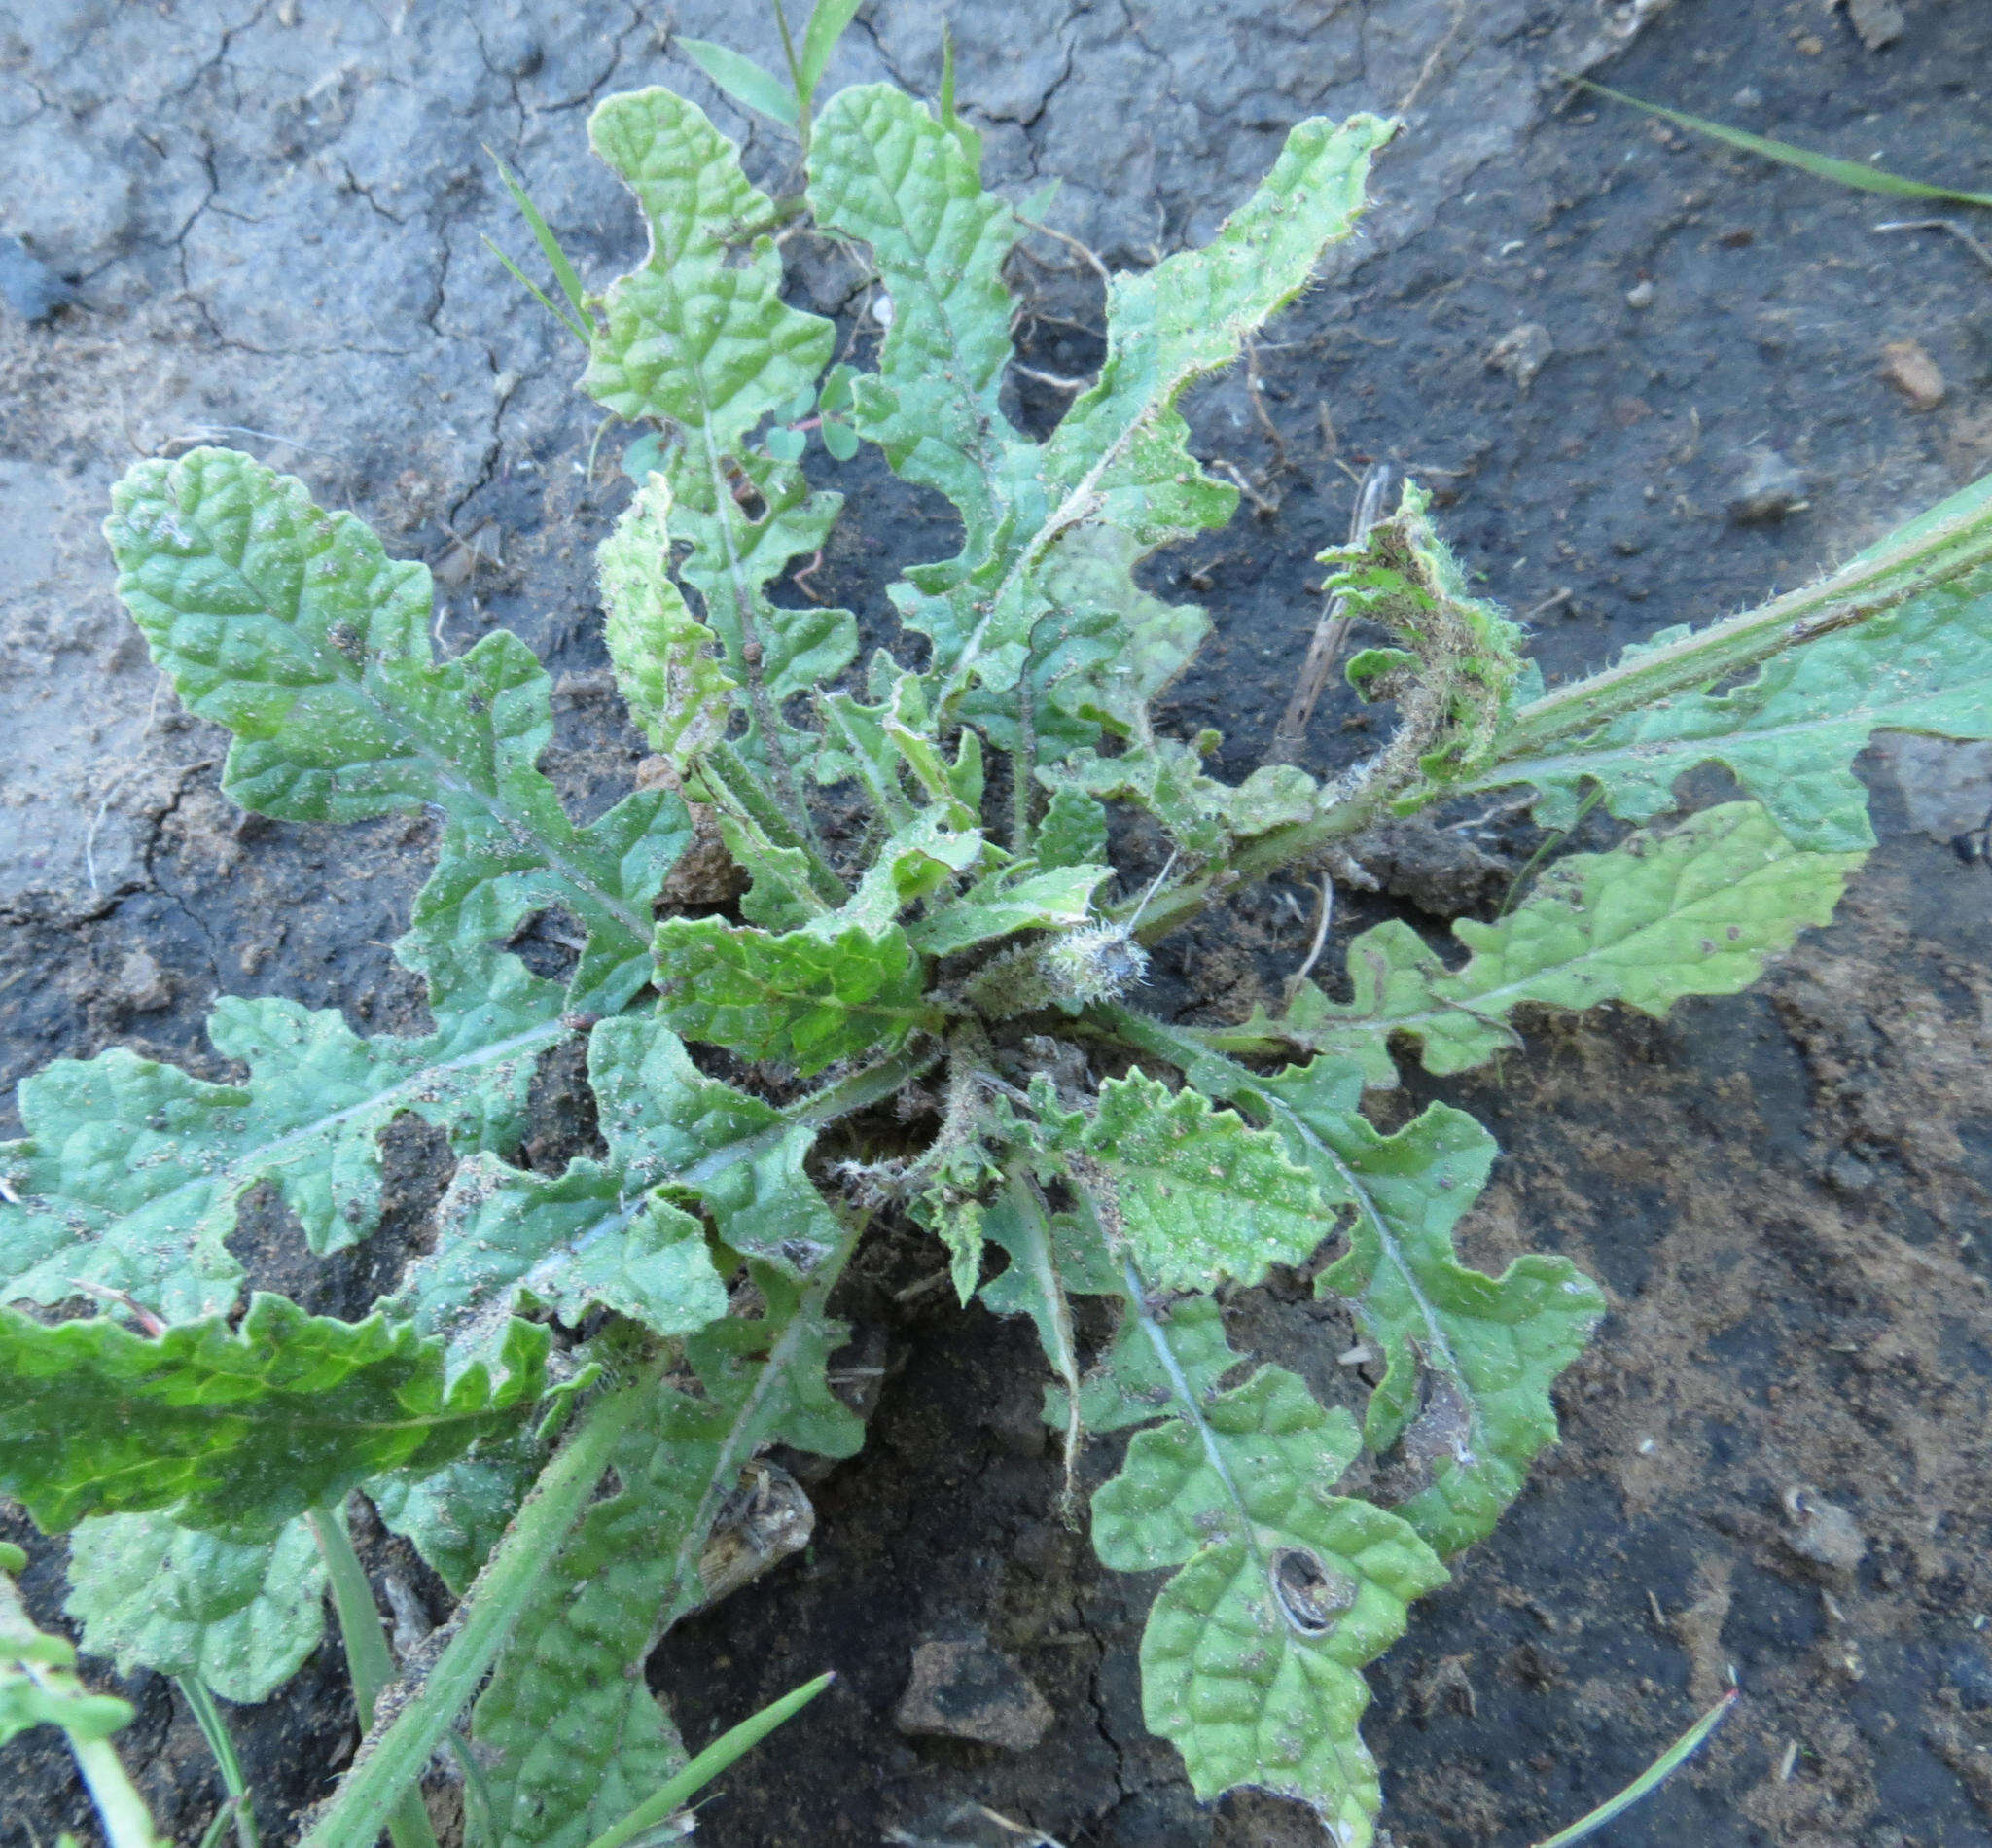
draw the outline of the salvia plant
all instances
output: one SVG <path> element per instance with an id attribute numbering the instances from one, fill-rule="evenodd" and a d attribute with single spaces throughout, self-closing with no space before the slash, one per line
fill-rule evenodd
<path id="1" fill-rule="evenodd" d="M 1451 1242 L 1497 1152 L 1480 1123 L 1441 1102 L 1386 1135 L 1362 1111 L 1405 1057 L 1452 1075 L 1513 1045 L 1518 1012 L 1734 993 L 1832 906 L 1873 841 L 1853 760 L 1877 729 L 1992 736 L 1992 481 L 1958 497 L 1811 586 L 1709 627 L 1659 634 L 1591 678 L 1547 689 L 1518 625 L 1470 590 L 1413 484 L 1361 541 L 1324 552 L 1331 591 L 1380 639 L 1347 664 L 1357 692 L 1395 710 L 1387 744 L 1331 781 L 1282 764 L 1228 784 L 1153 714 L 1209 627 L 1137 580 L 1156 549 L 1229 521 L 1238 495 L 1198 465 L 1180 408 L 1353 231 L 1388 121 L 1304 122 L 1211 243 L 1112 280 L 1099 375 L 1043 443 L 1005 416 L 1017 212 L 981 184 L 977 131 L 885 84 L 813 95 L 844 7 L 759 99 L 806 139 L 800 192 L 765 196 L 700 108 L 662 88 L 610 97 L 589 131 L 649 224 L 649 255 L 597 296 L 564 274 L 588 394 L 645 435 L 638 489 L 599 552 L 607 642 L 624 700 L 653 750 L 634 794 L 577 826 L 537 765 L 552 732 L 547 674 L 512 633 L 435 658 L 429 572 L 249 456 L 212 448 L 136 465 L 117 488 L 107 528 L 123 598 L 188 709 L 233 733 L 223 786 L 246 809 L 296 823 L 439 813 L 438 860 L 395 953 L 428 983 L 430 1032 L 373 1036 L 283 998 L 222 998 L 208 1035 L 242 1076 L 215 1084 L 116 1048 L 22 1084 L 23 1139 L 0 1151 L 0 1488 L 69 1544 L 70 1603 L 88 1650 L 237 1702 L 268 1697 L 317 1644 L 327 1575 L 348 1634 L 368 1737 L 307 1828 L 309 1848 L 427 1840 L 417 1783 L 439 1748 L 457 1755 L 471 1837 L 488 1848 L 583 1848 L 653 1830 L 685 1754 L 640 1669 L 662 1631 L 710 1596 L 715 1528 L 737 1517 L 770 1445 L 844 1458 L 864 1436 L 826 1371 L 846 1336 L 828 1304 L 868 1224 L 905 1214 L 939 1240 L 959 1295 L 1036 1325 L 1064 1452 L 1125 1432 L 1124 1461 L 1090 1500 L 1092 1544 L 1111 1569 L 1166 1573 L 1140 1645 L 1145 1712 L 1205 1799 L 1249 1785 L 1309 1804 L 1340 1848 L 1374 1839 L 1379 1773 L 1360 1735 L 1366 1667 L 1515 1497 L 1556 1427 L 1550 1390 L 1603 1314 L 1601 1291 L 1562 1257 L 1522 1256 L 1497 1278 L 1462 1265 Z M 1516 905 L 1440 946 L 1399 921 L 1355 939 L 1341 993 L 1307 980 L 1234 1025 L 1175 1025 L 1141 1007 L 1149 945 L 1276 871 L 1352 871 L 1367 829 L 1455 797 L 1500 790 L 1555 834 L 1594 800 L 1630 828 L 1611 850 L 1552 858 Z M 446 1136 L 456 1163 L 428 1249 L 356 1324 L 244 1290 L 229 1238 L 245 1192 L 273 1189 L 320 1255 L 368 1239 L 381 1221 L 383 1131 L 409 1115 Z M 861 662 L 853 613 L 774 600 L 776 575 L 823 546 L 841 505 L 798 466 L 808 430 L 847 456 L 860 440 L 959 514 L 959 547 L 908 566 L 890 597 L 906 639 Z M 1228 1342 L 1220 1297 L 1280 1265 L 1348 1311 L 1382 1368 L 1361 1422 Z M 786 302 L 774 230 L 802 219 L 866 257 L 891 313 L 870 372 L 832 366 L 836 330 Z M 445 1627 L 395 1663 L 342 1522 L 357 1488 L 461 1597 Z M 606 1151 L 544 1174 L 519 1165 L 529 1084 L 540 1062 L 580 1034 Z M 564 983 L 534 973 L 506 946 L 534 913 L 563 912 L 583 945 Z M 665 881 L 696 859 L 735 897 L 674 913 Z M 1683 814 L 1676 779 L 1706 764 L 1728 771 L 1736 799 Z"/>

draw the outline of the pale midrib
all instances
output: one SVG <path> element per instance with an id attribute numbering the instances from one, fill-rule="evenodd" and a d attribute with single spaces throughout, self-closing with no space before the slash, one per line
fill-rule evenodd
<path id="1" fill-rule="evenodd" d="M 313 662 L 363 699 L 412 757 L 429 769 L 438 787 L 471 799 L 511 837 L 536 851 L 548 867 L 628 927 L 640 942 L 649 939 L 650 923 L 571 863 L 540 831 L 506 808 L 493 793 L 482 790 L 368 687 L 365 674 L 338 649 L 327 649 L 309 640 L 270 603 L 238 563 L 210 542 L 208 555 L 227 569 L 267 619 L 306 650 Z M 429 674 L 439 671 L 433 660 L 426 664 Z M 409 657 L 412 666 L 425 665 Z"/>
<path id="2" fill-rule="evenodd" d="M 1643 940 L 1671 926 L 1690 927 L 1704 922 L 1698 907 L 1733 900 L 1736 895 L 1753 889 L 1759 880 L 1788 871 L 1794 856 L 1787 854 L 1744 874 L 1731 885 L 1679 909 L 1671 910 L 1605 942 L 1594 941 L 1574 956 L 1540 966 L 1521 978 L 1476 990 L 1467 985 L 1481 953 L 1476 951 L 1463 968 L 1427 982 L 1427 993 L 1441 1005 L 1409 1013 L 1350 1013 L 1339 1022 L 1342 1028 L 1359 1034 L 1416 1030 L 1423 1026 L 1441 1023 L 1459 1012 L 1476 1018 L 1505 1014 L 1515 1005 L 1540 998 L 1533 991 L 1537 983 L 1636 951 Z M 1758 955 L 1768 953 L 1761 944 L 1739 941 L 1726 948 L 1732 953 Z M 1705 921 L 1714 927 L 1725 927 L 1738 920 L 1726 913 Z M 1342 1035 L 1334 1027 L 1318 1037 L 1323 1045 Z M 1676 965 L 1671 961 L 1647 966 L 1660 968 Z M 1599 1002 L 1614 997 L 1600 994 Z"/>
<path id="3" fill-rule="evenodd" d="M 1235 350 L 1229 359 L 1206 364 L 1192 360 L 1171 369 L 1164 383 L 1156 383 L 1120 426 L 1118 433 L 1066 495 L 1008 571 L 968 638 L 936 701 L 937 712 L 945 712 L 966 691 L 970 673 L 980 654 L 982 642 L 1012 589 L 1037 569 L 1053 544 L 1067 531 L 1082 524 L 1097 511 L 1099 483 L 1110 467 L 1120 459 L 1140 429 L 1169 409 L 1189 382 L 1199 374 L 1214 373 L 1236 360 Z M 1118 328 L 1109 327 L 1109 346 L 1099 374 L 1105 378 L 1127 350 Z M 1241 323 L 1256 327 L 1262 318 L 1243 311 L 1225 318 L 1225 323 L 1242 342 Z M 1201 255 L 1219 248 L 1215 240 Z M 1334 238 L 1323 238 L 1322 249 Z"/>
<path id="4" fill-rule="evenodd" d="M 1386 1218 L 1357 1175 L 1354 1169 L 1293 1110 L 1277 1098 L 1267 1097 L 1267 1102 L 1309 1147 L 1334 1168 L 1375 1235 L 1381 1259 L 1391 1266 L 1417 1308 L 1428 1336 L 1428 1353 L 1442 1358 L 1444 1371 L 1457 1382 L 1472 1411 L 1476 1440 L 1480 1435 L 1481 1417 L 1477 1394 L 1474 1391 L 1451 1345 L 1437 1309 L 1421 1287 Z"/>
<path id="5" fill-rule="evenodd" d="M 1260 1542 L 1256 1527 L 1241 1492 L 1192 1389 L 1158 1322 L 1147 1312 L 1144 1281 L 1131 1261 L 1122 1261 L 1130 1310 L 1139 1318 L 1188 1421 L 1196 1432 L 1208 1465 L 1218 1476 L 1237 1511 L 1240 1539 L 1252 1563 L 1278 1601 L 1272 1581 L 1272 1560 Z M 1335 1759 L 1337 1774 L 1344 1789 L 1352 1792 L 1356 1787 L 1339 1739 L 1331 1737 L 1327 1742 Z"/>
<path id="6" fill-rule="evenodd" d="M 1492 789 L 1517 782 L 1538 780 L 1541 773 L 1588 774 L 1599 762 L 1625 758 L 1644 764 L 1690 753 L 1714 758 L 1727 749 L 1849 729 L 1864 731 L 1921 730 L 1922 726 L 1899 705 L 1872 712 L 1857 709 L 1837 714 L 1822 714 L 1771 726 L 1756 726 L 1746 722 L 1728 730 L 1609 743 L 1590 750 L 1580 749 L 1503 762 L 1459 787 L 1463 790 Z M 1967 689 L 1952 687 L 1919 693 L 1903 704 L 1952 699 Z M 1931 734 L 1941 736 L 1969 735 L 1934 727 Z"/>
<path id="7" fill-rule="evenodd" d="M 443 1077 L 473 1071 L 554 1041 L 568 1030 L 557 1019 L 450 1060 L 424 1065 L 384 1089 L 242 1152 L 217 1172 L 192 1177 L 128 1213 L 118 1215 L 114 1225 L 170 1208 L 176 1197 L 196 1190 L 229 1190 L 252 1184 L 288 1150 L 334 1132 L 353 1120 L 392 1106 L 395 1102 Z M 256 1107 L 255 1077 L 253 1071 L 249 1084 L 237 1088 L 246 1095 L 245 1109 Z M 418 1099 L 435 1105 L 440 1099 Z"/>

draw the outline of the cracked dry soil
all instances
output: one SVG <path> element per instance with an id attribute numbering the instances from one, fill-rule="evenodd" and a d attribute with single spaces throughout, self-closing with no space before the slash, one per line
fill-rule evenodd
<path id="1" fill-rule="evenodd" d="M 1992 466 L 1992 278 L 1956 239 L 1871 230 L 1891 209 L 1562 96 L 1548 70 L 1592 65 L 1632 92 L 1965 187 L 1992 186 L 1992 12 L 1968 0 L 1902 0 L 1903 36 L 1874 53 L 1824 0 L 1488 0 L 1020 1 L 954 9 L 964 93 L 1002 185 L 1066 179 L 1053 220 L 1124 267 L 1207 235 L 1300 114 L 1409 105 L 1364 235 L 1260 347 L 1272 444 L 1234 376 L 1196 401 L 1198 447 L 1256 480 L 1267 510 L 1156 564 L 1156 586 L 1208 603 L 1219 632 L 1170 718 L 1224 729 L 1228 774 L 1257 763 L 1306 642 L 1314 551 L 1341 535 L 1359 467 L 1394 459 L 1438 488 L 1452 540 L 1567 674 L 1676 621 L 1702 621 L 1808 575 Z M 557 332 L 517 297 L 479 236 L 523 248 L 480 144 L 518 170 L 593 280 L 638 254 L 633 213 L 583 149 L 586 110 L 606 89 L 667 80 L 713 99 L 666 43 L 670 17 L 602 0 L 468 8 L 411 0 L 18 0 L 0 7 L 0 221 L 82 298 L 44 326 L 0 312 L 0 1012 L 6 1079 L 120 1042 L 220 1077 L 199 1023 L 217 992 L 289 992 L 374 1030 L 418 1024 L 420 997 L 387 955 L 432 847 L 426 821 L 319 831 L 246 821 L 217 792 L 220 736 L 180 714 L 115 603 L 96 521 L 124 465 L 214 434 L 294 471 L 437 569 L 439 642 L 456 651 L 501 621 L 527 636 L 560 684 L 552 774 L 585 814 L 627 788 L 639 750 L 610 692 L 587 566 L 622 497 Z M 1697 1764 L 1614 1829 L 1614 1843 L 1949 1848 L 1992 1842 L 1992 1554 L 1987 1548 L 1992 871 L 1948 844 L 1992 806 L 1985 752 L 1870 752 L 1880 848 L 1838 912 L 1750 996 L 1687 1006 L 1665 1024 L 1610 1013 L 1559 1024 L 1444 1094 L 1489 1120 L 1507 1153 L 1463 1242 L 1489 1268 L 1529 1248 L 1568 1252 L 1608 1285 L 1615 1313 L 1559 1393 L 1565 1435 L 1510 1516 L 1377 1667 L 1370 1721 L 1397 1848 L 1481 1848 L 1539 1839 L 1637 1772 L 1736 1671 L 1748 1696 Z M 1136 1650 L 1149 1585 L 1105 1575 L 1060 1519 L 1030 1331 L 901 1292 L 934 1268 L 917 1243 L 885 1235 L 865 1251 L 840 1304 L 883 1377 L 866 1452 L 820 1476 L 813 1548 L 666 1639 L 651 1668 L 694 1744 L 827 1664 L 841 1686 L 729 1778 L 698 1831 L 721 1848 L 969 1838 L 945 1817 L 977 1800 L 1077 1848 L 1275 1847 L 1319 1839 L 1298 1811 L 1247 1795 L 1200 1809 L 1140 1719 Z M 390 1215 L 374 1240 L 321 1264 L 272 1201 L 250 1201 L 234 1241 L 257 1281 L 349 1314 L 397 1274 L 447 1175 L 431 1140 L 392 1133 Z M 893 1731 L 914 1644 L 978 1631 L 1023 1667 L 1056 1718 L 1024 1755 Z M 277 1702 L 234 1717 L 272 1842 L 351 1753 L 354 1724 L 330 1642 Z M 1151 999 L 1196 1018 L 1240 1014 L 1303 953 L 1305 896 L 1277 885 L 1177 945 Z M 1344 905 L 1338 942 L 1392 909 L 1421 924 L 1497 900 L 1535 837 L 1496 816 L 1472 860 L 1412 835 L 1381 855 L 1389 894 Z M 874 621 L 895 564 L 945 546 L 945 516 L 871 470 L 817 585 Z M 196 1729 L 162 1681 L 136 1676 L 126 1750 L 164 1827 L 195 1839 L 219 1796 Z M 1351 1402 L 1348 1330 L 1293 1280 L 1231 1301 L 1235 1337 Z M 61 1748 L 37 1732 L 0 1751 L 0 1845 L 94 1830 Z M 1065 374 L 1096 363 L 1098 302 L 1082 275 L 1025 263 L 1027 362 Z M 938 8 L 872 0 L 832 74 L 933 87 Z M 571 1058 L 543 1072 L 538 1163 L 555 1162 L 592 1127 Z M 1737 480 L 1768 447 L 1802 478 L 1782 519 L 1735 521 Z M 1846 1510 L 1866 1546 L 1851 1568 L 1806 1556 L 1798 1487 Z M 1908 339 L 1935 360 L 1945 395 L 1924 409 L 1879 374 L 1885 345 Z M 1338 765 L 1367 741 L 1345 694 L 1316 718 L 1311 764 Z M 733 8 L 683 0 L 674 24 L 766 53 Z M 842 313 L 851 279 L 800 253 L 798 300 Z M 34 1542 L 29 1603 L 58 1626 L 60 1547 Z M 401 1543 L 374 1533 L 366 1556 L 443 1605 Z M 1042 430 L 1058 401 L 1018 378 L 1017 417 Z M 1415 1078 L 1381 1109 L 1392 1121 L 1441 1088 Z"/>

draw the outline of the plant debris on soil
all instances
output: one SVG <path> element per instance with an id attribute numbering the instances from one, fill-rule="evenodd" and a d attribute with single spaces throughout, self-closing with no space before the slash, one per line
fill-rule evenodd
<path id="1" fill-rule="evenodd" d="M 1066 181 L 1049 218 L 1122 267 L 1206 237 L 1299 115 L 1405 108 L 1364 237 L 1192 412 L 1198 452 L 1251 485 L 1237 522 L 1153 568 L 1157 590 L 1205 602 L 1219 630 L 1168 715 L 1182 732 L 1217 726 L 1232 779 L 1262 761 L 1315 624 L 1316 552 L 1344 536 L 1358 478 L 1375 460 L 1420 478 L 1479 586 L 1536 624 L 1547 669 L 1567 674 L 1676 622 L 1705 622 L 1802 581 L 1992 467 L 1992 283 L 1964 238 L 1877 236 L 1878 204 L 1567 89 L 1551 71 L 1592 68 L 1640 97 L 1964 189 L 1992 188 L 1992 10 L 1943 1 L 1263 0 L 1126 9 L 1026 0 L 952 10 L 961 96 L 1006 187 Z M 1377 1669 L 1368 1722 L 1396 1848 L 1474 1848 L 1541 1838 L 1620 1788 L 1732 1680 L 1745 1697 L 1700 1758 L 1612 1829 L 1623 1848 L 1956 1848 L 1992 1842 L 1992 754 L 1894 739 L 1868 754 L 1880 847 L 1839 909 L 1751 996 L 1560 1024 L 1484 1074 L 1388 1094 L 1392 1121 L 1441 1092 L 1485 1119 L 1507 1151 L 1462 1248 L 1489 1269 L 1526 1249 L 1568 1253 L 1608 1287 L 1614 1314 L 1559 1391 L 1565 1441 Z M 351 0 L 183 0 L 157 10 L 52 0 L 0 21 L 0 513 L 1 695 L 12 743 L 0 813 L 0 1019 L 6 1079 L 116 1043 L 223 1077 L 197 1027 L 217 992 L 289 992 L 375 1031 L 419 1025 L 420 993 L 386 954 L 434 850 L 426 820 L 316 830 L 244 818 L 217 794 L 218 735 L 177 711 L 114 600 L 97 520 L 127 460 L 212 438 L 256 450 L 439 571 L 438 638 L 454 653 L 500 622 L 525 634 L 560 683 L 551 774 L 588 815 L 630 787 L 642 751 L 605 681 L 591 551 L 627 492 L 572 384 L 579 360 L 479 243 L 525 247 L 480 144 L 497 149 L 595 279 L 634 255 L 635 218 L 583 144 L 594 97 L 666 77 L 744 129 L 669 50 L 666 18 L 612 0 L 452 10 Z M 694 1747 L 825 1666 L 839 1686 L 727 1777 L 698 1832 L 717 1848 L 984 1839 L 981 1806 L 1071 1848 L 1278 1848 L 1321 1839 L 1302 1813 L 1248 1795 L 1203 1809 L 1140 1716 L 1136 1646 L 1150 1586 L 1107 1575 L 1065 1522 L 1033 1334 L 930 1290 L 938 1250 L 908 1234 L 874 1238 L 839 1294 L 875 1404 L 864 1453 L 816 1476 L 813 1544 L 666 1638 L 651 1666 Z M 391 1137 L 388 1216 L 374 1240 L 321 1263 L 275 1201 L 251 1200 L 231 1243 L 258 1283 L 351 1314 L 400 1273 L 446 1179 L 434 1136 Z M 1307 953 L 1316 894 L 1290 880 L 1172 942 L 1149 999 L 1195 1019 L 1239 1018 Z M 1386 916 L 1491 915 L 1541 838 L 1498 808 L 1391 844 L 1376 895 L 1342 894 L 1336 942 Z M 271 1845 L 329 1788 L 357 1740 L 332 1641 L 275 1702 L 231 1715 Z M 1043 431 L 1099 358 L 1097 279 L 1064 246 L 1036 241 L 1014 413 Z M 799 589 L 878 618 L 892 565 L 937 551 L 941 513 L 871 462 L 827 555 Z M 139 1708 L 121 1744 L 163 1829 L 196 1840 L 221 1795 L 204 1744 L 166 1681 L 85 1668 Z M 1229 1298 L 1237 1335 L 1333 1400 L 1367 1363 L 1350 1328 L 1294 1277 Z M 99 1838 L 60 1738 L 45 1727 L 0 1751 L 0 1848 Z M 872 0 L 831 76 L 936 84 L 939 14 L 910 0 Z M 535 1165 L 587 1146 L 595 1126 L 572 1055 L 542 1072 Z M 357 1528 L 374 1580 L 439 1620 L 448 1598 L 403 1541 Z M 31 1547 L 23 1588 L 37 1621 L 61 1629 L 61 1552 L 0 1504 L 0 1536 Z M 1363 752 L 1369 716 L 1338 689 L 1321 701 L 1302 762 L 1320 771 Z M 854 281 L 829 248 L 795 240 L 797 298 L 852 325 Z M 676 25 L 765 53 L 744 10 L 686 0 Z M 789 151 L 756 129 L 749 163 L 773 176 Z M 1105 1442 L 1083 1460 L 1087 1488 L 1115 1466 Z"/>

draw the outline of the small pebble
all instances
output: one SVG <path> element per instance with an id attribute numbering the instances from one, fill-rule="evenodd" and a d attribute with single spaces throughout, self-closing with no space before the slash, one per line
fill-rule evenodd
<path id="1" fill-rule="evenodd" d="M 174 991 L 170 978 L 156 957 L 148 949 L 138 948 L 127 953 L 109 987 L 109 994 L 132 1013 L 143 1013 L 160 1012 L 171 1005 Z"/>
<path id="2" fill-rule="evenodd" d="M 1774 449 L 1759 447 L 1746 452 L 1728 507 L 1729 517 L 1740 523 L 1758 523 L 1780 519 L 1806 507 L 1806 477 Z"/>
<path id="3" fill-rule="evenodd" d="M 1504 373 L 1513 380 L 1519 393 L 1526 395 L 1534 380 L 1554 352 L 1553 340 L 1547 328 L 1534 322 L 1516 326 L 1486 353 L 1483 363 L 1488 370 Z"/>
<path id="4" fill-rule="evenodd" d="M 1022 1752 L 1039 1744 L 1054 1718 L 1045 1698 L 1013 1661 L 980 1637 L 967 1640 L 921 1642 L 913 1651 L 911 1680 L 894 1715 L 899 1731 L 907 1735 L 952 1737 Z"/>
<path id="5" fill-rule="evenodd" d="M 1783 1505 L 1794 1529 L 1785 1537 L 1787 1546 L 1800 1557 L 1840 1573 L 1853 1573 L 1867 1556 L 1867 1542 L 1855 1518 L 1845 1508 L 1825 1499 L 1817 1490 L 1798 1484 L 1786 1492 Z"/>
<path id="6" fill-rule="evenodd" d="M 1905 18 L 1896 0 L 1846 0 L 1846 12 L 1850 21 L 1868 51 L 1878 52 L 1902 38 L 1906 30 Z"/>
<path id="7" fill-rule="evenodd" d="M 1929 411 L 1942 404 L 1946 395 L 1946 385 L 1941 371 L 1927 350 L 1915 338 L 1888 343 L 1882 350 L 1881 377 L 1903 393 L 1916 411 Z"/>
<path id="8" fill-rule="evenodd" d="M 1951 1650 L 1945 1657 L 1945 1676 L 1957 1693 L 1960 1705 L 1967 1711 L 1982 1712 L 1992 1708 L 1992 1665 L 1981 1647 L 1972 1644 L 1961 1644 Z"/>

